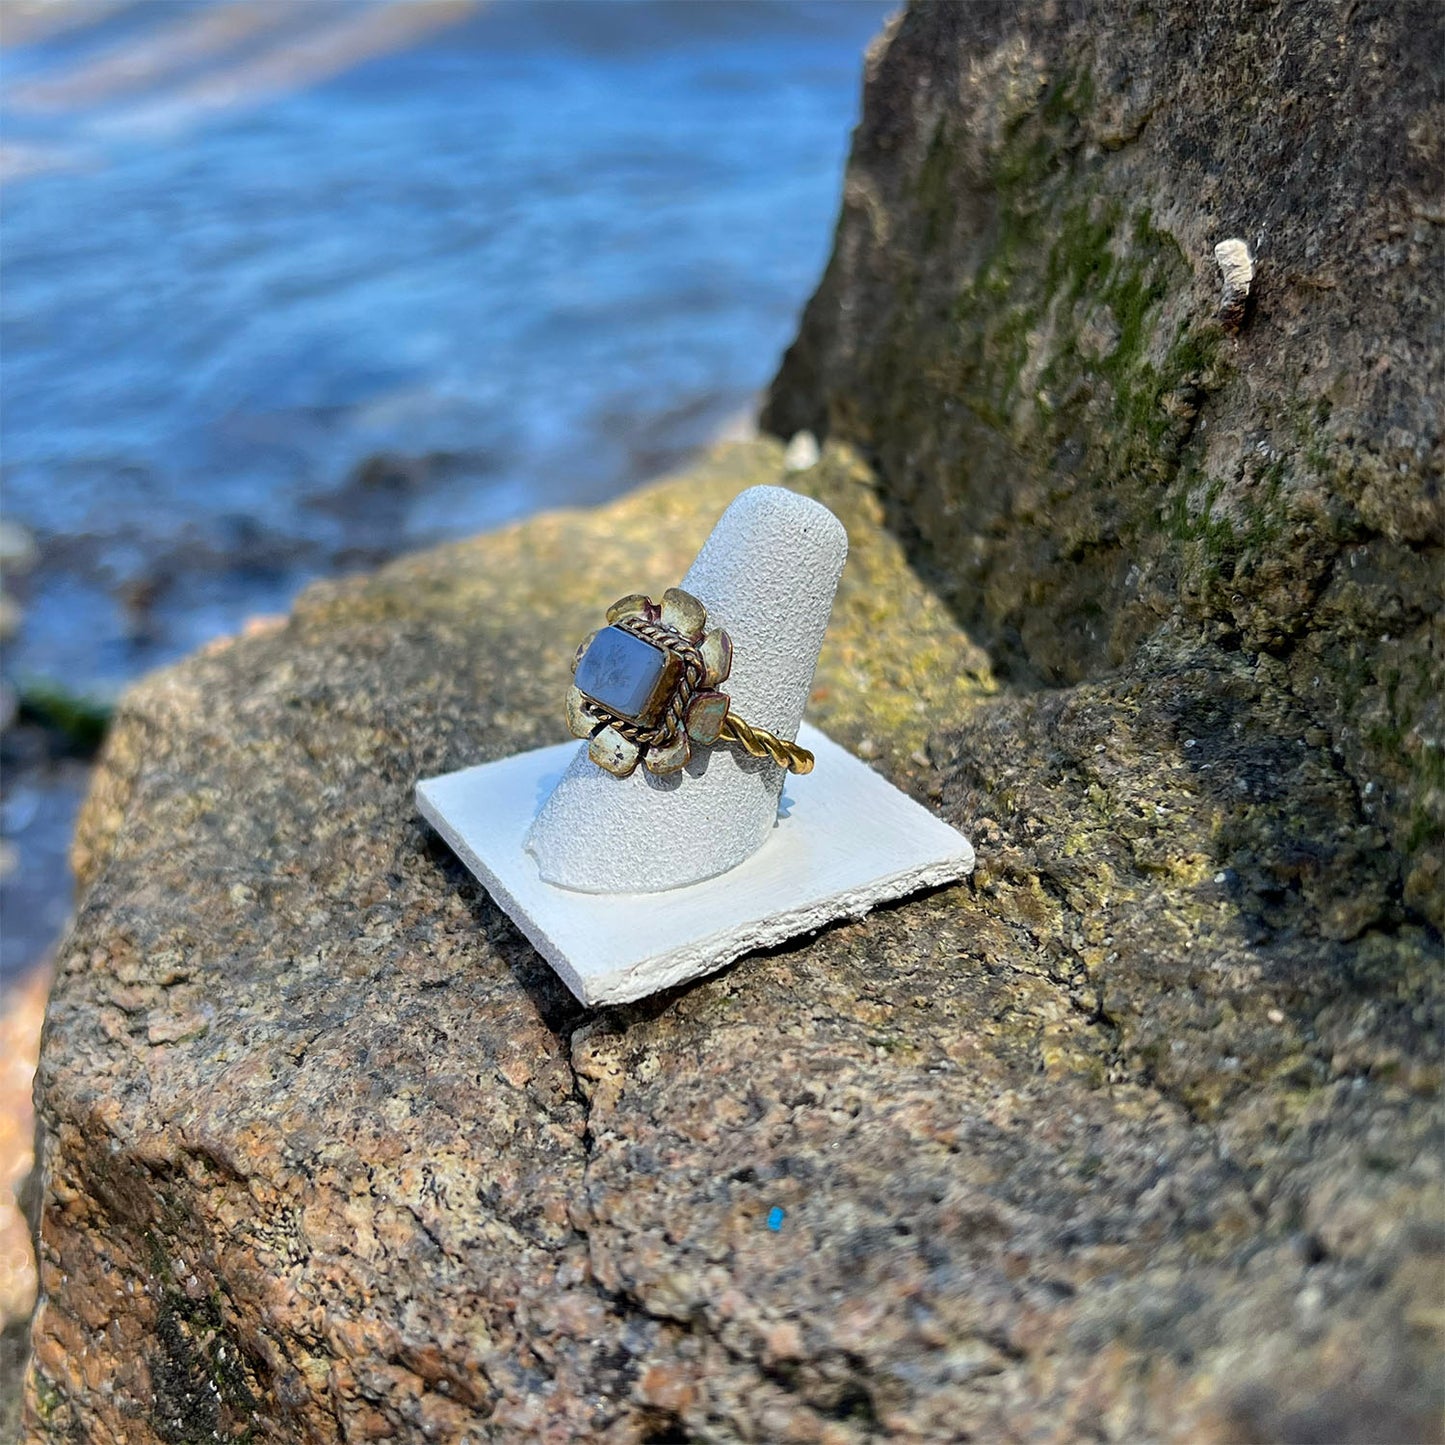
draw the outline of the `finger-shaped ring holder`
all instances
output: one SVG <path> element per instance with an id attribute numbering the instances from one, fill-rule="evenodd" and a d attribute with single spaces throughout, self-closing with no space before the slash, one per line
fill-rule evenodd
<path id="1" fill-rule="evenodd" d="M 568 695 L 568 728 L 588 741 L 539 812 L 525 844 L 547 882 L 587 892 L 662 892 L 726 873 L 755 853 L 774 831 L 787 770 L 806 771 L 805 750 L 794 748 L 847 552 L 847 531 L 819 502 L 779 487 L 749 488 L 726 509 L 678 586 L 664 593 L 659 606 L 636 594 L 613 605 L 604 628 L 582 645 Z"/>

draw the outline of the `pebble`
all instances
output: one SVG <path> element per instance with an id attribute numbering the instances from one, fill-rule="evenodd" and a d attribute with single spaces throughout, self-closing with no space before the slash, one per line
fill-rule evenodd
<path id="1" fill-rule="evenodd" d="M 23 572 L 33 566 L 36 559 L 37 550 L 34 538 L 29 529 L 17 522 L 7 519 L 0 519 L 0 569 Z"/>
<path id="2" fill-rule="evenodd" d="M 817 465 L 820 458 L 819 445 L 814 435 L 809 431 L 804 430 L 795 434 L 789 442 L 784 455 L 784 467 L 788 472 L 806 471 Z"/>

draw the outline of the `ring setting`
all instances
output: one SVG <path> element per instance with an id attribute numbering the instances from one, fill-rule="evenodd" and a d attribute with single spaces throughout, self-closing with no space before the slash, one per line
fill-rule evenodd
<path id="1" fill-rule="evenodd" d="M 591 761 L 616 777 L 628 777 L 641 762 L 652 773 L 666 776 L 683 770 L 696 748 L 731 742 L 747 753 L 801 774 L 812 770 L 812 753 L 748 723 L 730 711 L 731 699 L 718 689 L 730 674 L 734 653 L 727 631 L 708 627 L 706 608 L 698 598 L 680 588 L 670 588 L 659 605 L 640 593 L 617 600 L 606 612 L 606 625 L 592 633 L 579 647 L 572 663 L 573 681 L 566 698 L 567 723 L 573 735 L 588 742 Z"/>

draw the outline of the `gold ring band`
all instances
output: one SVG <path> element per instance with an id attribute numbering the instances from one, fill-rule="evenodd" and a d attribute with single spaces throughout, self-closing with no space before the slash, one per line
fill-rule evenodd
<path id="1" fill-rule="evenodd" d="M 812 771 L 815 759 L 812 753 L 795 743 L 783 740 L 767 730 L 754 727 L 730 712 L 724 721 L 719 736 L 720 741 L 733 742 L 754 757 L 769 757 L 774 762 L 792 772 L 806 774 Z"/>
<path id="2" fill-rule="evenodd" d="M 694 746 L 733 744 L 751 756 L 803 775 L 813 769 L 815 759 L 809 751 L 731 713 L 731 699 L 718 689 L 732 670 L 732 643 L 724 629 L 708 627 L 706 609 L 697 598 L 677 587 L 666 591 L 660 605 L 640 593 L 624 597 L 607 610 L 607 624 L 584 640 L 572 661 L 573 683 L 567 694 L 567 722 L 574 736 L 588 741 L 590 758 L 599 766 L 619 777 L 628 776 L 640 762 L 657 775 L 679 772 L 690 761 Z"/>

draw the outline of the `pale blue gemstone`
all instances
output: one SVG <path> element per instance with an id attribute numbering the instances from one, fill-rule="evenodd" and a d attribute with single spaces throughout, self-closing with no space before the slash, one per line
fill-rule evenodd
<path id="1" fill-rule="evenodd" d="M 583 693 L 617 714 L 630 719 L 640 718 L 654 694 L 668 664 L 667 653 L 616 626 L 607 626 L 599 631 L 576 667 L 575 684 Z"/>

